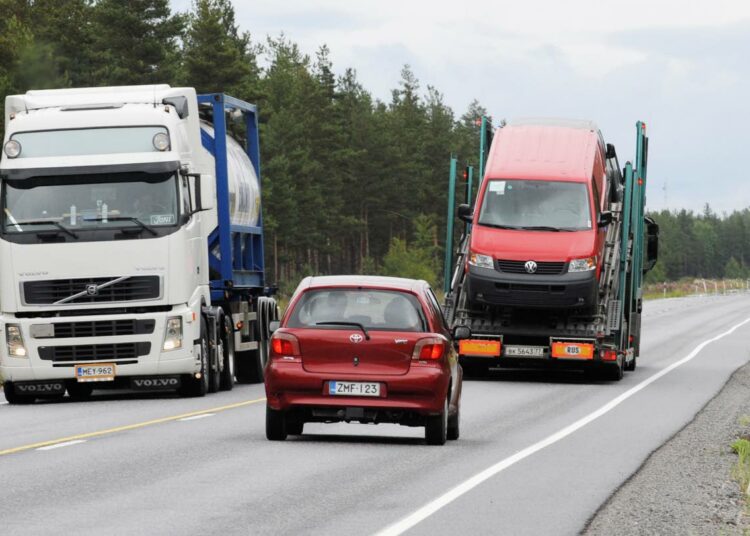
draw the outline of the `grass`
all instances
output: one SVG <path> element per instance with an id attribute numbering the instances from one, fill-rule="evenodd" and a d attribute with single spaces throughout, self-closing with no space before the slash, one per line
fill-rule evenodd
<path id="1" fill-rule="evenodd" d="M 734 441 L 731 445 L 732 450 L 739 456 L 736 464 L 732 470 L 732 475 L 739 483 L 744 493 L 750 484 L 750 442 L 747 438 L 743 437 Z"/>

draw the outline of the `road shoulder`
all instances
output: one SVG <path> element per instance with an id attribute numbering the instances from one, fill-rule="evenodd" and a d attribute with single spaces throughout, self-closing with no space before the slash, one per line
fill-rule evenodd
<path id="1" fill-rule="evenodd" d="M 695 419 L 657 450 L 653 452 L 636 473 L 629 478 L 598 511 L 591 519 L 582 533 L 588 535 L 678 534 L 741 534 L 750 532 L 750 517 L 740 485 L 732 476 L 732 468 L 738 459 L 729 446 L 738 436 L 750 434 L 750 426 L 739 424 L 750 413 L 750 363 L 737 370 L 719 393 L 696 415 Z"/>

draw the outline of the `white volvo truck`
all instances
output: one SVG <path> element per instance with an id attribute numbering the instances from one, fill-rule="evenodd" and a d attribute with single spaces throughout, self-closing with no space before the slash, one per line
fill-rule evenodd
<path id="1" fill-rule="evenodd" d="M 197 95 L 194 89 L 158 85 L 33 91 L 6 97 L 3 149 L 0 164 L 0 334 L 0 370 L 8 403 L 29 403 L 39 398 L 88 397 L 94 388 L 174 389 L 185 396 L 198 396 L 221 389 L 230 389 L 235 381 L 262 381 L 267 351 L 268 323 L 279 316 L 272 291 L 265 283 L 260 195 L 257 111 L 254 106 L 222 94 Z M 227 133 L 233 128 L 245 136 L 244 147 Z"/>

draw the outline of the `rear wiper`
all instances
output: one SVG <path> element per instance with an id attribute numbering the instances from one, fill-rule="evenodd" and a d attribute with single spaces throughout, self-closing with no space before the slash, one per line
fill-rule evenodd
<path id="1" fill-rule="evenodd" d="M 143 229 L 149 231 L 152 235 L 157 236 L 158 234 L 153 228 L 147 225 L 139 219 L 135 217 L 107 217 L 106 221 L 129 221 L 133 222 L 137 224 Z M 85 218 L 84 221 L 105 221 L 106 218 Z"/>
<path id="2" fill-rule="evenodd" d="M 365 336 L 366 340 L 370 340 L 369 334 L 365 328 L 363 324 L 354 322 L 325 321 L 323 322 L 317 322 L 316 325 L 335 325 L 352 326 L 357 327 L 362 330 Z"/>
<path id="3" fill-rule="evenodd" d="M 548 231 L 555 232 L 570 231 L 570 229 L 554 227 L 550 226 L 525 226 L 520 228 L 524 230 Z"/>
<path id="4" fill-rule="evenodd" d="M 74 238 L 78 240 L 78 236 L 76 233 L 62 225 L 61 223 L 55 220 L 33 220 L 31 221 L 24 221 L 16 222 L 15 226 L 16 225 L 22 226 L 25 225 L 53 225 L 65 233 Z"/>

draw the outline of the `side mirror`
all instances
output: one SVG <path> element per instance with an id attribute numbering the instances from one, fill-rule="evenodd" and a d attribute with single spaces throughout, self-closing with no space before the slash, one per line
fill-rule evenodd
<path id="1" fill-rule="evenodd" d="M 453 340 L 463 340 L 471 338 L 471 331 L 469 327 L 460 325 L 454 328 L 453 333 Z"/>
<path id="2" fill-rule="evenodd" d="M 466 204 L 459 204 L 457 214 L 459 219 L 467 223 L 471 223 L 473 218 L 473 212 L 470 205 Z"/>
<path id="3" fill-rule="evenodd" d="M 280 325 L 280 321 L 276 320 L 269 322 L 269 333 L 272 334 L 279 329 Z"/>
<path id="4" fill-rule="evenodd" d="M 197 206 L 197 210 L 204 211 L 213 209 L 215 205 L 215 183 L 213 175 L 201 174 L 195 183 L 199 185 L 199 187 L 196 193 Z"/>
<path id="5" fill-rule="evenodd" d="M 606 146 L 606 159 L 609 159 L 616 158 L 616 150 L 614 145 L 612 144 L 607 143 Z"/>
<path id="6" fill-rule="evenodd" d="M 610 224 L 611 224 L 613 220 L 613 216 L 612 212 L 606 211 L 600 213 L 598 222 L 598 226 L 601 227 L 605 227 Z"/>
<path id="7" fill-rule="evenodd" d="M 644 274 L 655 267 L 658 257 L 658 250 L 659 228 L 658 224 L 651 217 L 645 217 L 644 220 L 646 229 L 645 260 L 643 268 L 643 272 Z"/>

